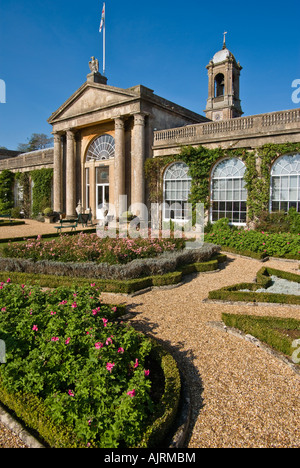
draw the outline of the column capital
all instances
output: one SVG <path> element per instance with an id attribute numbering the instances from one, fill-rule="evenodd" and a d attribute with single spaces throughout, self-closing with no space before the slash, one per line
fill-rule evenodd
<path id="1" fill-rule="evenodd" d="M 124 129 L 125 125 L 125 123 L 123 117 L 119 116 L 114 119 L 115 123 L 115 129 Z"/>
<path id="2" fill-rule="evenodd" d="M 56 143 L 60 143 L 61 141 L 61 139 L 62 135 L 60 133 L 56 132 L 52 132 L 54 141 Z"/>
<path id="3" fill-rule="evenodd" d="M 134 118 L 134 125 L 138 125 L 145 126 L 145 118 L 147 114 L 145 113 L 135 113 L 137 114 L 133 114 Z"/>
<path id="4" fill-rule="evenodd" d="M 75 131 L 72 129 L 68 129 L 66 132 L 67 139 L 70 140 L 75 141 Z"/>

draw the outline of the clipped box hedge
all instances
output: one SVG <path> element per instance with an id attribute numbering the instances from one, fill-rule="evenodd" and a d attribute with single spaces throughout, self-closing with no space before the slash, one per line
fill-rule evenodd
<path id="1" fill-rule="evenodd" d="M 258 272 L 256 278 L 256 283 L 240 283 L 209 292 L 209 299 L 216 300 L 230 301 L 257 302 L 276 303 L 293 304 L 297 305 L 300 304 L 300 296 L 285 294 L 262 292 L 256 292 L 257 289 L 263 288 L 265 289 L 269 287 L 271 283 L 271 276 L 276 276 L 280 278 L 295 282 L 300 284 L 300 275 L 279 270 L 267 267 L 262 267 Z M 247 289 L 251 291 L 241 291 Z"/>
<path id="2" fill-rule="evenodd" d="M 292 346 L 293 339 L 286 334 L 285 330 L 300 330 L 300 320 L 289 318 L 270 317 L 260 316 L 254 316 L 235 314 L 222 313 L 222 320 L 226 326 L 241 330 L 243 333 L 252 335 L 261 341 L 267 344 L 278 351 L 288 356 L 291 356 L 295 350 Z"/>
<path id="3" fill-rule="evenodd" d="M 39 284 L 41 287 L 54 288 L 62 286 L 74 286 L 76 287 L 95 283 L 101 292 L 128 294 L 132 294 L 147 288 L 156 287 L 170 286 L 178 284 L 182 281 L 184 275 L 195 273 L 214 271 L 218 269 L 218 265 L 226 260 L 226 255 L 219 255 L 215 256 L 214 260 L 201 263 L 195 263 L 182 267 L 177 271 L 165 274 L 127 280 L 120 280 L 78 277 L 39 274 L 10 271 L 0 271 L 0 281 L 6 281 L 8 276 L 15 282 L 20 284 L 28 282 L 32 284 Z"/>

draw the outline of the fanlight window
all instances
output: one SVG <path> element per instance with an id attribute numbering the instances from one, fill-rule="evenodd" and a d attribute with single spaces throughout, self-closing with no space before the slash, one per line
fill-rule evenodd
<path id="1" fill-rule="evenodd" d="M 186 164 L 179 162 L 171 165 L 166 171 L 164 175 L 164 219 L 166 220 L 183 221 L 188 220 L 189 214 L 188 206 L 187 205 L 190 192 L 192 179 L 188 174 L 189 169 Z"/>
<path id="2" fill-rule="evenodd" d="M 94 160 L 97 161 L 107 160 L 115 156 L 115 142 L 114 138 L 110 135 L 105 134 L 99 137 L 93 141 L 88 150 L 87 155 L 87 159 L 86 157 L 87 162 Z"/>
<path id="3" fill-rule="evenodd" d="M 300 210 L 300 154 L 294 155 L 286 155 L 279 158 L 277 160 L 274 164 L 271 171 L 271 212 L 280 211 L 288 212 L 290 208 L 294 207 L 298 213 Z"/>
<path id="4" fill-rule="evenodd" d="M 212 174 L 211 189 L 212 208 L 211 211 L 211 221 L 214 222 L 222 218 L 228 218 L 230 223 L 235 224 L 242 224 L 246 223 L 247 199 L 247 191 L 245 187 L 245 183 L 244 176 L 246 168 L 244 163 L 240 160 L 236 158 L 224 160 L 217 164 L 214 169 Z"/>

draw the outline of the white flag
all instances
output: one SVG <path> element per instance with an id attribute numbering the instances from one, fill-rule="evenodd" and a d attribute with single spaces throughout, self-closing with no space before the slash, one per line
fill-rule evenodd
<path id="1" fill-rule="evenodd" d="M 105 23 L 105 3 L 103 4 L 102 15 L 100 25 L 99 31 L 101 34 L 104 25 Z"/>

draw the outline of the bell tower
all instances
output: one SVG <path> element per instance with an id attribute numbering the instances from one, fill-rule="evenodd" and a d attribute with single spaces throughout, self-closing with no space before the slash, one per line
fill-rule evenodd
<path id="1" fill-rule="evenodd" d="M 243 114 L 239 97 L 239 87 L 240 72 L 242 69 L 241 65 L 236 60 L 232 53 L 227 49 L 226 44 L 225 37 L 227 33 L 224 33 L 223 48 L 217 52 L 207 66 L 209 82 L 208 85 L 208 94 L 207 105 L 205 111 L 207 118 L 214 121 L 223 120 L 239 117 Z"/>

